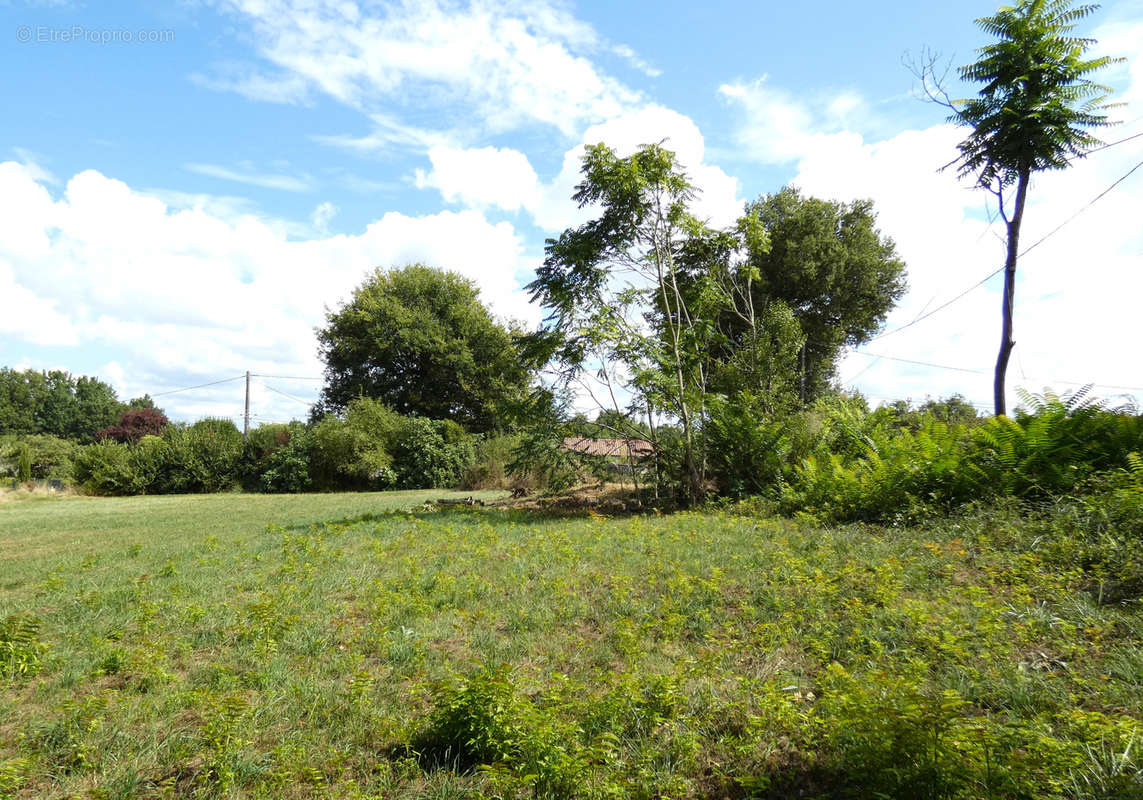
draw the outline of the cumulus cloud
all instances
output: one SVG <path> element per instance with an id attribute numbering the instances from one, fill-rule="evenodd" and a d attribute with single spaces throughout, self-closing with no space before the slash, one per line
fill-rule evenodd
<path id="1" fill-rule="evenodd" d="M 6 338 L 35 345 L 92 345 L 123 370 L 113 376 L 125 394 L 154 393 L 249 370 L 272 374 L 320 376 L 313 329 L 324 321 L 324 311 L 345 300 L 371 269 L 421 262 L 455 270 L 476 281 L 484 298 L 499 315 L 535 322 L 536 316 L 518 286 L 532 265 L 525 257 L 521 238 L 509 222 L 491 223 L 477 210 L 447 211 L 418 218 L 390 211 L 358 233 L 294 240 L 280 226 L 246 213 L 219 216 L 201 204 L 173 208 L 160 199 L 90 170 L 71 177 L 58 199 L 22 164 L 0 163 L 0 329 Z M 169 410 L 191 417 L 210 405 L 211 413 L 233 413 L 234 390 L 225 386 L 200 393 L 170 395 Z M 297 404 L 272 393 L 265 409 L 277 415 L 301 413 Z M 316 216 L 331 212 L 319 205 Z"/>
<path id="2" fill-rule="evenodd" d="M 660 143 L 675 152 L 680 162 L 700 192 L 695 204 L 696 212 L 716 227 L 732 224 L 742 212 L 743 202 L 738 196 L 738 182 L 719 167 L 707 163 L 704 139 L 698 127 L 689 117 L 667 108 L 651 105 L 623 114 L 586 129 L 580 143 L 565 153 L 559 173 L 548 181 L 541 180 L 525 154 L 513 149 L 436 147 L 428 151 L 432 171 L 418 170 L 415 177 L 417 187 L 438 189 L 445 201 L 477 207 L 493 206 L 510 211 L 525 209 L 540 228 L 557 231 L 586 220 L 594 213 L 592 209 L 579 209 L 570 198 L 581 178 L 580 168 L 587 145 L 606 144 L 622 156 L 630 155 L 642 145 Z"/>
<path id="3" fill-rule="evenodd" d="M 447 147 L 432 147 L 427 154 L 433 168 L 430 174 L 418 169 L 414 178 L 418 188 L 437 187 L 446 203 L 458 202 L 471 206 L 495 206 L 508 211 L 535 207 L 540 193 L 539 179 L 527 157 L 521 151 L 489 147 L 470 149 Z"/>

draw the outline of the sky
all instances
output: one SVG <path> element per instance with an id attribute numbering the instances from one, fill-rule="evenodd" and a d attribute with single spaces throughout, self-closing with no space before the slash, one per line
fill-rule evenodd
<path id="1" fill-rule="evenodd" d="M 987 410 L 1000 323 L 999 276 L 898 333 L 1003 265 L 1002 229 L 986 195 L 945 170 L 965 132 L 948 124 L 944 110 L 923 100 L 907 64 L 927 48 L 953 67 L 970 62 L 987 39 L 972 20 L 996 10 L 994 1 L 742 3 L 403 0 L 177 0 L 161 3 L 0 0 L 0 307 L 0 365 L 98 375 L 125 399 L 149 392 L 174 419 L 242 415 L 243 381 L 176 390 L 256 373 L 250 393 L 254 423 L 303 418 L 320 388 L 322 368 L 314 331 L 374 269 L 423 262 L 465 274 L 498 316 L 535 326 L 542 316 L 523 290 L 543 256 L 544 241 L 588 217 L 570 201 L 584 145 L 603 142 L 623 153 L 659 140 L 677 153 L 701 193 L 696 210 L 714 226 L 730 225 L 748 201 L 792 183 L 810 195 L 841 201 L 872 198 L 881 233 L 893 239 L 908 269 L 909 291 L 887 320 L 884 336 L 845 356 L 838 377 L 876 402 L 960 394 Z M 1143 136 L 1092 154 L 1066 171 L 1039 175 L 1031 189 L 1022 241 L 1039 244 L 1020 261 L 1010 391 L 1068 391 L 1090 382 L 1102 398 L 1143 397 L 1143 366 L 1136 331 L 1143 290 L 1143 167 Z M 1079 31 L 1098 40 L 1096 52 L 1126 59 L 1102 75 L 1120 104 L 1106 142 L 1143 133 L 1143 0 L 1106 2 Z M 951 82 L 954 97 L 973 91 Z"/>

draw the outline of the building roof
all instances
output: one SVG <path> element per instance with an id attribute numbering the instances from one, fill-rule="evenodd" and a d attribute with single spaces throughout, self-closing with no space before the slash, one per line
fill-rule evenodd
<path id="1" fill-rule="evenodd" d="M 575 452 L 593 456 L 627 458 L 633 457 L 640 458 L 651 455 L 654 451 L 653 445 L 649 441 L 638 439 L 606 439 L 579 437 L 568 437 L 563 439 L 563 448 Z"/>

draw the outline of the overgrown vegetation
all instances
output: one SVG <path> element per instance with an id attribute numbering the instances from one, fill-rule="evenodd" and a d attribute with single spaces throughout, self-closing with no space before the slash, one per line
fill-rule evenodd
<path id="1" fill-rule="evenodd" d="M 1031 516 L 1015 505 L 974 509 L 919 527 L 840 526 L 759 518 L 753 506 L 659 517 L 549 519 L 501 510 L 386 515 L 319 525 L 241 529 L 201 518 L 212 503 L 244 504 L 271 498 L 140 498 L 117 501 L 65 500 L 16 508 L 21 517 L 111 502 L 122 510 L 177 503 L 182 533 L 146 534 L 147 525 L 117 525 L 129 535 L 96 537 L 77 549 L 63 526 L 35 525 L 37 547 L 11 551 L 0 564 L 0 619 L 35 611 L 40 626 L 20 635 L 19 653 L 37 652 L 38 669 L 6 672 L 0 685 L 0 774 L 12 796 L 189 797 L 582 797 L 1127 798 L 1141 795 L 1137 745 L 1143 728 L 1139 613 L 1101 578 L 1101 566 L 1069 543 L 1138 530 L 1139 462 L 1136 458 L 1115 507 L 1090 501 L 1062 501 Z"/>

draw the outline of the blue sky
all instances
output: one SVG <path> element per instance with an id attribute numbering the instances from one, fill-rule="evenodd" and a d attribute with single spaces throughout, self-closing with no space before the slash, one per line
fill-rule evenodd
<path id="1" fill-rule="evenodd" d="M 891 330 L 962 290 L 1000 264 L 1000 246 L 984 215 L 985 198 L 935 169 L 952 158 L 960 136 L 937 107 L 919 101 L 902 57 L 928 46 L 962 65 L 985 40 L 972 20 L 995 9 L 994 2 L 924 3 L 604 3 L 270 0 L 201 0 L 166 4 L 0 1 L 0 66 L 8 77 L 0 91 L 0 365 L 65 368 L 110 379 L 124 396 L 174 389 L 244 372 L 309 376 L 321 374 L 312 331 L 371 269 L 420 259 L 473 277 L 497 313 L 535 323 L 539 316 L 520 291 L 541 256 L 544 239 L 582 218 L 568 198 L 581 145 L 602 139 L 622 150 L 667 137 L 703 191 L 702 211 L 715 223 L 729 223 L 743 202 L 794 181 L 809 193 L 844 200 L 870 196 L 909 265 L 912 290 L 890 321 Z M 1029 257 L 1018 300 L 1016 384 L 1035 390 L 1067 380 L 1101 382 L 1107 396 L 1143 381 L 1127 328 L 1140 284 L 1142 181 L 1136 174 Z M 847 358 L 840 376 L 875 398 L 940 396 L 956 390 L 985 405 L 997 329 L 998 287 L 991 283 L 939 315 Z M 1134 140 L 1035 185 L 1026 239 L 1047 233 L 1143 158 L 1143 140 Z M 1100 39 L 1100 49 L 1129 59 L 1106 76 L 1127 103 L 1112 139 L 1143 131 L 1143 2 L 1107 2 L 1083 31 Z M 166 407 L 181 418 L 238 413 L 242 397 L 234 384 L 167 396 Z M 311 399 L 317 383 L 264 381 L 254 388 L 259 419 L 283 419 L 306 410 L 272 388 Z M 977 372 L 935 369 L 911 361 L 938 363 Z"/>

